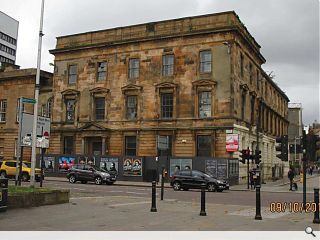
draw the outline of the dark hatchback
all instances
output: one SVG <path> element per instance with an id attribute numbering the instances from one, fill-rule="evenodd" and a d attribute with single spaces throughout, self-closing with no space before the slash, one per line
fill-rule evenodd
<path id="1" fill-rule="evenodd" d="M 215 192 L 213 191 L 221 192 L 224 190 L 228 190 L 229 186 L 228 182 L 216 179 L 209 175 L 203 172 L 196 170 L 184 170 L 176 173 L 171 177 L 171 181 L 170 183 L 174 190 L 177 191 L 181 189 L 185 190 L 201 188 L 201 184 L 205 184 L 208 191 Z"/>
<path id="2" fill-rule="evenodd" d="M 98 185 L 105 183 L 110 185 L 114 183 L 116 180 L 117 176 L 117 172 L 115 171 L 108 171 L 97 167 L 92 165 L 82 164 L 78 164 L 74 165 L 68 170 L 67 177 L 68 178 L 70 183 L 77 183 L 75 182 L 79 181 L 82 183 L 87 183 L 88 181 L 93 182 Z"/>

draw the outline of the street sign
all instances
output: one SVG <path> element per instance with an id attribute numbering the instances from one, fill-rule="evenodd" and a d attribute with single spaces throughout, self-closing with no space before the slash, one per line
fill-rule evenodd
<path id="1" fill-rule="evenodd" d="M 33 104 L 36 103 L 36 100 L 34 99 L 22 97 L 22 102 L 25 103 L 29 103 Z"/>
<path id="2" fill-rule="evenodd" d="M 32 145 L 32 140 L 33 114 L 26 113 L 22 113 L 22 117 L 21 140 L 21 146 L 31 147 Z M 37 127 L 36 131 L 37 137 L 37 147 L 41 145 L 42 146 L 48 146 L 46 147 L 47 149 L 49 145 L 49 141 L 46 141 L 42 140 L 42 137 L 46 138 L 47 140 L 50 136 L 50 118 L 42 117 L 38 116 L 37 121 Z"/>
<path id="3" fill-rule="evenodd" d="M 157 138 L 157 145 L 158 149 L 163 150 L 167 150 L 169 146 L 169 137 L 167 136 L 162 136 L 158 135 Z"/>

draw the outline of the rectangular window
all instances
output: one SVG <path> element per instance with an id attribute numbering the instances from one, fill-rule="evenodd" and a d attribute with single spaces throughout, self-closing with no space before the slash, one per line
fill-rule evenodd
<path id="1" fill-rule="evenodd" d="M 126 136 L 125 139 L 125 155 L 128 156 L 136 156 L 136 136 Z"/>
<path id="2" fill-rule="evenodd" d="M 240 76 L 243 77 L 244 75 L 244 59 L 243 54 L 240 54 Z"/>
<path id="3" fill-rule="evenodd" d="M 4 156 L 4 138 L 0 138 L 0 160 L 1 158 L 2 157 Z M 1 168 L 1 163 L 0 166 Z"/>
<path id="4" fill-rule="evenodd" d="M 6 122 L 6 116 L 7 104 L 7 100 L 0 100 L 0 122 Z"/>
<path id="5" fill-rule="evenodd" d="M 50 98 L 49 99 L 47 103 L 47 117 L 50 118 L 51 118 L 52 114 L 52 110 L 53 98 L 52 97 Z"/>
<path id="6" fill-rule="evenodd" d="M 94 99 L 95 101 L 95 119 L 98 120 L 104 120 L 105 118 L 105 98 L 103 97 L 98 97 Z"/>
<path id="7" fill-rule="evenodd" d="M 200 73 L 210 73 L 212 70 L 212 54 L 210 50 L 205 50 L 207 51 L 201 51 L 200 54 Z"/>
<path id="8" fill-rule="evenodd" d="M 130 59 L 129 62 L 129 79 L 131 79 L 138 78 L 139 76 L 139 59 Z"/>
<path id="9" fill-rule="evenodd" d="M 171 93 L 164 93 L 166 94 L 161 94 L 161 118 L 168 119 L 172 118 L 173 116 L 173 94 Z"/>
<path id="10" fill-rule="evenodd" d="M 241 119 L 244 120 L 245 110 L 246 99 L 246 95 L 244 94 L 242 94 L 241 99 Z"/>
<path id="11" fill-rule="evenodd" d="M 250 84 L 252 84 L 253 78 L 252 65 L 252 63 L 250 63 L 249 66 L 249 76 Z"/>
<path id="12" fill-rule="evenodd" d="M 165 55 L 162 57 L 163 63 L 163 76 L 172 76 L 174 71 L 174 55 Z"/>
<path id="13" fill-rule="evenodd" d="M 170 135 L 166 137 L 168 137 L 168 149 L 166 150 L 162 150 L 158 149 L 158 156 L 172 156 L 172 136 Z"/>
<path id="14" fill-rule="evenodd" d="M 74 140 L 73 136 L 68 136 L 64 137 L 64 149 L 63 153 L 66 154 L 74 154 Z"/>
<path id="15" fill-rule="evenodd" d="M 211 151 L 212 147 L 212 137 L 209 135 L 204 135 L 200 136 L 197 136 L 197 156 L 202 156 L 211 157 L 212 155 Z"/>
<path id="16" fill-rule="evenodd" d="M 136 119 L 137 117 L 137 96 L 127 96 L 127 107 L 126 105 L 127 109 L 126 114 L 127 119 L 132 120 Z"/>
<path id="17" fill-rule="evenodd" d="M 257 81 L 256 79 L 257 83 L 256 81 L 258 91 L 260 88 L 260 75 L 258 69 L 256 72 L 257 77 Z"/>
<path id="18" fill-rule="evenodd" d="M 255 98 L 256 97 L 252 96 L 251 101 L 251 122 L 253 125 L 254 121 L 254 116 L 255 102 Z"/>
<path id="19" fill-rule="evenodd" d="M 105 62 L 100 62 L 98 63 L 97 76 L 97 81 L 101 81 L 106 80 L 107 67 L 107 63 Z"/>
<path id="20" fill-rule="evenodd" d="M 71 65 L 69 66 L 68 79 L 68 84 L 75 84 L 77 80 L 77 65 Z"/>
<path id="21" fill-rule="evenodd" d="M 20 104 L 20 100 L 18 97 L 17 102 L 16 117 L 16 122 L 19 122 L 19 114 Z M 22 104 L 22 112 L 26 111 L 25 110 L 25 104 Z"/>
<path id="22" fill-rule="evenodd" d="M 66 103 L 66 121 L 69 122 L 74 122 L 75 116 L 75 100 L 67 100 Z"/>
<path id="23" fill-rule="evenodd" d="M 199 116 L 200 118 L 204 118 L 211 117 L 211 92 L 207 92 L 209 91 L 205 92 L 200 92 L 199 95 Z"/>

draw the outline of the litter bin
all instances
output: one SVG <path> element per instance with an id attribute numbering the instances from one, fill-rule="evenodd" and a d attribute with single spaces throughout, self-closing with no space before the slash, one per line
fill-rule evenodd
<path id="1" fill-rule="evenodd" d="M 8 191 L 8 179 L 6 178 L 0 178 L 0 212 L 5 212 L 7 209 Z"/>

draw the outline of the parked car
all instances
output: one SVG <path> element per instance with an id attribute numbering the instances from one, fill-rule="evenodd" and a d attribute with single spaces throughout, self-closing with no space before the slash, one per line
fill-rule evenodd
<path id="1" fill-rule="evenodd" d="M 177 191 L 181 189 L 185 190 L 201 188 L 201 184 L 205 184 L 208 191 L 212 192 L 214 191 L 221 192 L 224 190 L 228 190 L 229 186 L 228 182 L 216 179 L 209 175 L 203 172 L 196 170 L 181 170 L 176 173 L 171 177 L 171 181 L 170 183 L 174 190 Z"/>
<path id="2" fill-rule="evenodd" d="M 0 169 L 0 177 L 5 178 L 14 178 L 16 174 L 16 160 L 3 160 Z M 23 161 L 22 164 L 22 175 L 21 177 L 22 181 L 29 181 L 31 174 L 31 163 L 26 161 Z M 35 168 L 35 179 L 36 181 L 40 181 L 41 177 L 41 169 Z"/>
<path id="3" fill-rule="evenodd" d="M 103 183 L 109 184 L 113 184 L 116 180 L 117 175 L 114 171 L 109 172 L 96 166 L 85 164 L 78 164 L 74 165 L 68 170 L 67 177 L 68 178 L 70 183 L 77 183 L 75 182 L 79 181 L 82 183 L 88 183 L 86 182 L 91 181 L 95 182 L 95 184 L 99 185 Z"/>

